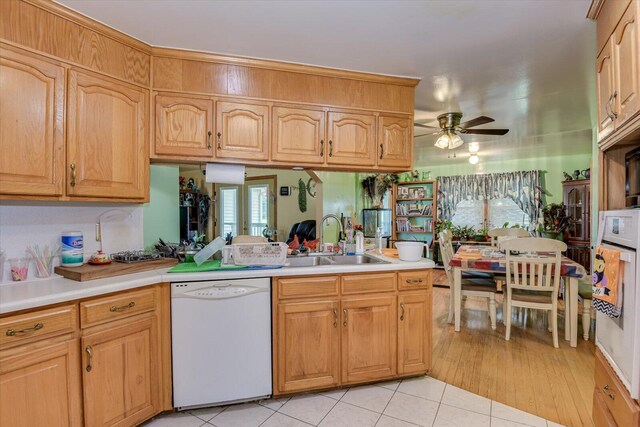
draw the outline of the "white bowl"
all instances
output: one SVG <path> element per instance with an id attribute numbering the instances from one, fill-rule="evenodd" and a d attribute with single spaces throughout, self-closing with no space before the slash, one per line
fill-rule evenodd
<path id="1" fill-rule="evenodd" d="M 395 245 L 398 250 L 398 255 L 399 259 L 403 261 L 414 262 L 421 260 L 422 256 L 423 250 L 427 245 L 422 242 L 395 242 Z"/>

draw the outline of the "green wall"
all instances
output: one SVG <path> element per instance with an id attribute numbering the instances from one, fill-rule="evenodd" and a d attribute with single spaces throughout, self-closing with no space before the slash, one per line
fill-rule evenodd
<path id="1" fill-rule="evenodd" d="M 533 170 L 543 170 L 543 187 L 547 191 L 546 198 L 546 203 L 562 203 L 562 191 L 563 171 L 572 174 L 575 169 L 583 170 L 590 167 L 591 154 L 575 154 L 577 155 L 516 159 L 501 161 L 486 161 L 482 159 L 476 166 L 467 163 L 432 165 L 419 168 L 418 171 L 431 171 L 433 177 L 491 173 Z"/>
<path id="2" fill-rule="evenodd" d="M 356 216 L 356 204 L 358 199 L 356 193 L 359 183 L 357 173 L 337 172 L 316 172 L 318 176 L 322 181 L 323 189 L 323 215 L 333 213 L 339 216 L 341 212 L 346 216 L 352 216 L 356 223 L 361 223 L 360 218 Z M 323 233 L 324 241 L 336 243 L 338 227 L 335 221 L 329 219 L 323 228 Z"/>
<path id="3" fill-rule="evenodd" d="M 151 247 L 160 238 L 169 242 L 179 242 L 179 187 L 178 183 L 179 171 L 179 166 L 150 165 L 150 201 L 143 206 L 143 235 L 145 248 Z"/>

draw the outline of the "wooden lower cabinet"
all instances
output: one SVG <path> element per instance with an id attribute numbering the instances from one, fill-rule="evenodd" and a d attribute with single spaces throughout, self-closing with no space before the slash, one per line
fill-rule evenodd
<path id="1" fill-rule="evenodd" d="M 82 425 L 81 390 L 79 367 L 78 339 L 69 340 L 51 344 L 42 348 L 32 349 L 27 347 L 11 356 L 0 359 L 0 426 L 23 427 L 43 426 L 74 427 Z"/>
<path id="2" fill-rule="evenodd" d="M 427 270 L 400 273 L 388 272 L 357 274 L 344 274 L 339 276 L 290 277 L 273 280 L 273 365 L 274 396 L 369 382 L 403 376 L 424 374 L 429 370 L 431 349 L 431 276 Z M 420 287 L 414 286 L 405 290 L 398 290 L 398 275 L 422 278 Z"/>
<path id="3" fill-rule="evenodd" d="M 95 333 L 87 332 L 80 342 L 83 353 L 83 383 L 85 426 L 134 425 L 160 412 L 160 395 L 158 370 L 159 364 L 157 334 L 157 318 L 153 315 L 145 315 L 117 326 L 111 327 Z"/>
<path id="4" fill-rule="evenodd" d="M 278 392 L 284 393 L 320 387 L 330 387 L 339 384 L 339 358 L 340 332 L 338 315 L 339 305 L 337 300 L 329 300 L 314 302 L 291 302 L 278 305 L 277 332 L 277 365 L 283 368 L 278 370 L 277 375 Z"/>
<path id="5" fill-rule="evenodd" d="M 631 398 L 630 394 L 611 367 L 600 350 L 596 348 L 595 367 L 595 384 L 592 415 L 596 427 L 607 426 L 640 426 L 640 404 Z"/>
<path id="6" fill-rule="evenodd" d="M 407 374 L 424 372 L 430 369 L 431 339 L 431 291 L 424 292 L 400 294 L 398 298 L 398 374 Z"/>
<path id="7" fill-rule="evenodd" d="M 342 382 L 347 383 L 362 382 L 391 377 L 396 374 L 396 363 L 397 359 L 396 344 L 396 295 L 389 296 L 346 298 L 342 300 Z"/>

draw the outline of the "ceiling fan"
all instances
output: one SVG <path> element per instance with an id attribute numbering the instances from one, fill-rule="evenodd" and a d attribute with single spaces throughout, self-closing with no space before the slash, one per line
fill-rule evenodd
<path id="1" fill-rule="evenodd" d="M 440 128 L 419 123 L 414 123 L 415 126 L 428 129 L 434 129 L 434 131 L 423 135 L 419 135 L 419 137 L 429 135 L 444 133 L 437 140 L 434 145 L 439 148 L 446 149 L 454 149 L 462 145 L 464 142 L 459 134 L 497 135 L 505 135 L 510 129 L 471 129 L 469 128 L 493 122 L 495 119 L 485 116 L 480 116 L 460 124 L 463 114 L 459 112 L 451 112 L 442 114 L 437 117 Z"/>

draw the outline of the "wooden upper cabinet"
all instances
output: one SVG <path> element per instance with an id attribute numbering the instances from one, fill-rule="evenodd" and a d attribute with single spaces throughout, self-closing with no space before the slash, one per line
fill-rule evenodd
<path id="1" fill-rule="evenodd" d="M 275 340 L 275 350 L 277 367 L 274 371 L 277 392 L 284 393 L 309 389 L 334 386 L 339 384 L 339 365 L 340 331 L 338 303 L 336 300 L 282 303 L 277 306 L 277 318 Z"/>
<path id="2" fill-rule="evenodd" d="M 148 187 L 148 91 L 109 78 L 70 69 L 69 76 L 67 130 L 67 194 L 73 196 L 141 199 L 145 197 Z"/>
<path id="3" fill-rule="evenodd" d="M 638 31 L 638 11 L 640 5 L 631 4 L 621 19 L 613 35 L 614 65 L 615 96 L 614 111 L 616 115 L 616 128 L 636 114 L 640 109 L 640 38 Z"/>
<path id="4" fill-rule="evenodd" d="M 413 122 L 411 118 L 380 116 L 378 120 L 378 166 L 398 167 L 403 168 L 410 169 L 412 165 L 413 133 Z"/>
<path id="5" fill-rule="evenodd" d="M 0 194 L 59 196 L 63 194 L 64 150 L 64 111 L 65 73 L 63 67 L 42 57 L 15 49 L 9 49 L 0 44 L 0 111 L 0 180 Z"/>
<path id="6" fill-rule="evenodd" d="M 326 113 L 320 108 L 293 108 L 274 106 L 272 116 L 272 129 L 271 152 L 272 160 L 291 163 L 310 164 L 320 164 L 324 162 L 326 148 L 325 133 L 325 119 Z"/>
<path id="7" fill-rule="evenodd" d="M 213 158 L 213 100 L 193 98 L 181 96 L 164 96 L 158 95 L 155 99 L 155 154 L 164 155 Z"/>
<path id="8" fill-rule="evenodd" d="M 80 370 L 77 338 L 36 350 L 30 350 L 12 357 L 0 360 L 0 425 L 16 427 L 49 426 L 61 426 L 78 427 L 82 426 L 81 391 Z"/>
<path id="9" fill-rule="evenodd" d="M 157 320 L 153 314 L 130 323 L 86 335 L 81 339 L 84 404 L 85 426 L 137 425 L 160 411 L 159 354 L 157 335 Z"/>
<path id="10" fill-rule="evenodd" d="M 217 101 L 216 106 L 216 133 L 215 137 L 216 149 L 216 157 L 221 158 L 259 161 L 268 160 L 269 130 L 269 106 L 265 104 L 240 101 Z"/>
<path id="11" fill-rule="evenodd" d="M 374 297 L 346 298 L 342 300 L 342 383 L 369 381 L 386 378 L 396 374 L 397 350 L 396 295 Z"/>
<path id="12" fill-rule="evenodd" d="M 613 51 L 610 39 L 596 60 L 596 76 L 598 115 L 598 138 L 601 139 L 613 131 L 614 127 L 613 115 L 611 111 L 613 107 L 614 80 L 613 59 Z"/>
<path id="13" fill-rule="evenodd" d="M 416 293 L 400 294 L 398 298 L 398 374 L 422 373 L 430 369 L 431 323 L 431 291 Z"/>
<path id="14" fill-rule="evenodd" d="M 369 166 L 374 166 L 377 150 L 375 149 L 376 135 L 375 125 L 376 119 L 375 115 L 371 114 L 365 114 L 338 112 L 328 112 L 328 125 L 327 123 L 329 145 L 326 160 L 328 165 Z"/>

